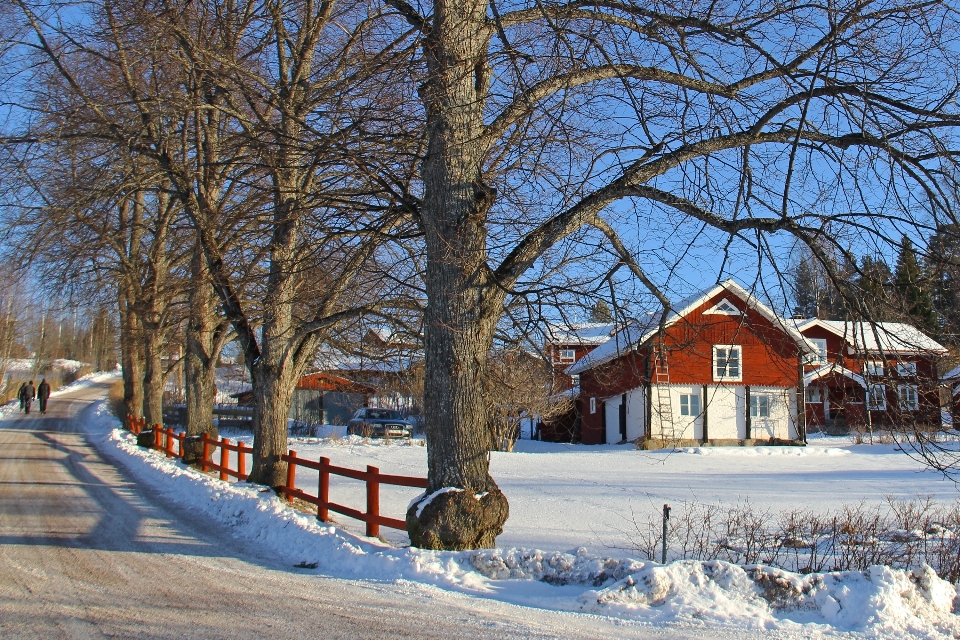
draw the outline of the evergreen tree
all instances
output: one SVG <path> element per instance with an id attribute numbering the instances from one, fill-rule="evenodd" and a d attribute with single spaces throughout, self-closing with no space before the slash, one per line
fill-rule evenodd
<path id="1" fill-rule="evenodd" d="M 904 311 L 918 328 L 931 332 L 936 330 L 936 321 L 931 297 L 929 284 L 920 266 L 917 255 L 912 243 L 908 237 L 904 236 L 900 245 L 900 250 L 895 268 L 894 289 L 897 295 L 897 299 L 903 306 Z"/>
<path id="2" fill-rule="evenodd" d="M 931 291 L 939 332 L 938 337 L 945 342 L 955 345 L 960 341 L 960 225 L 940 225 L 928 242 L 926 262 L 927 275 L 931 284 Z"/>
<path id="3" fill-rule="evenodd" d="M 812 318 L 819 317 L 821 298 L 817 270 L 809 257 L 802 257 L 793 271 L 794 284 L 793 288 L 794 306 L 794 314 L 806 318 Z"/>
<path id="4" fill-rule="evenodd" d="M 880 256 L 875 256 L 866 255 L 861 258 L 860 276 L 856 279 L 857 294 L 861 299 L 868 319 L 874 321 L 886 321 L 892 319 L 892 310 L 889 293 L 892 277 L 892 273 L 886 261 Z"/>
<path id="5" fill-rule="evenodd" d="M 609 306 L 604 300 L 598 300 L 592 309 L 589 318 L 590 322 L 597 323 L 608 323 L 613 321 L 613 315 Z"/>

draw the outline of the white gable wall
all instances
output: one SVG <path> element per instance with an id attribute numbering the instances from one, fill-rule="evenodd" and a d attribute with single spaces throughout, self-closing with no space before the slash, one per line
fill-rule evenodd
<path id="1" fill-rule="evenodd" d="M 745 437 L 746 428 L 745 413 L 745 387 L 738 385 L 709 385 L 707 389 L 707 403 L 708 435 L 709 439 L 741 439 Z"/>
<path id="2" fill-rule="evenodd" d="M 702 439 L 702 416 L 681 416 L 681 395 L 696 395 L 700 400 L 700 408 L 703 412 L 702 391 L 703 387 L 699 385 L 653 385 L 651 390 L 652 400 L 651 420 L 653 437 L 667 439 Z M 659 390 L 663 388 L 669 389 L 670 405 L 670 413 L 672 413 L 672 424 L 668 422 L 668 416 L 661 415 Z"/>
<path id="3" fill-rule="evenodd" d="M 672 418 L 672 423 L 659 413 L 659 385 L 652 385 L 651 432 L 653 438 L 696 440 L 703 440 L 703 413 L 706 409 L 709 440 L 746 439 L 747 406 L 745 385 L 707 385 L 707 407 L 703 406 L 703 385 L 663 385 L 669 390 Z M 794 388 L 770 387 L 751 387 L 751 396 L 767 395 L 769 399 L 769 417 L 751 417 L 751 438 L 756 439 L 797 439 L 797 409 Z M 626 393 L 626 414 L 627 440 L 634 440 L 645 435 L 646 390 L 642 386 Z M 619 409 L 623 401 L 622 394 L 606 400 L 604 404 L 606 415 L 606 442 L 615 443 L 621 440 L 619 425 Z M 700 400 L 701 414 L 697 416 L 681 416 L 681 395 L 696 395 Z"/>
<path id="4" fill-rule="evenodd" d="M 764 394 L 770 396 L 770 418 L 753 417 L 751 421 L 751 434 L 754 439 L 766 439 L 770 438 L 793 439 L 797 438 L 797 406 L 794 389 L 786 389 L 778 387 L 751 387 L 751 395 Z"/>
<path id="5" fill-rule="evenodd" d="M 646 390 L 641 387 L 627 391 L 626 418 L 627 440 L 634 440 L 645 435 L 644 422 L 645 422 Z M 606 427 L 606 443 L 615 443 L 620 442 L 622 437 L 620 432 L 619 417 L 619 409 L 623 401 L 623 396 L 619 395 L 608 399 L 604 403 Z"/>

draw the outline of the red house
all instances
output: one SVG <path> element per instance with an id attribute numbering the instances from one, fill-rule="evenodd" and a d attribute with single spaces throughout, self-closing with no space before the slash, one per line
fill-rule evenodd
<path id="1" fill-rule="evenodd" d="M 601 323 L 551 324 L 547 326 L 544 342 L 543 351 L 553 367 L 554 375 L 554 390 L 576 399 L 572 410 L 563 415 L 541 421 L 538 430 L 540 440 L 555 442 L 570 442 L 579 439 L 581 417 L 584 410 L 579 393 L 579 376 L 566 374 L 566 370 L 574 363 L 610 339 L 615 330 L 615 323 Z"/>
<path id="2" fill-rule="evenodd" d="M 569 375 L 579 375 L 582 410 L 580 433 L 583 444 L 635 441 L 647 448 L 701 444 L 749 444 L 759 440 L 781 442 L 804 440 L 803 412 L 798 411 L 803 359 L 816 353 L 816 348 L 794 327 L 730 279 L 677 304 L 661 324 L 662 313 L 653 313 L 621 330 L 567 369 Z"/>
<path id="3" fill-rule="evenodd" d="M 874 323 L 833 321 L 808 319 L 793 321 L 797 329 L 817 347 L 818 352 L 804 363 L 806 421 L 808 428 L 844 431 L 849 428 L 867 428 L 919 423 L 938 427 L 941 423 L 939 386 L 937 361 L 948 352 L 944 347 L 914 327 L 900 323 Z"/>

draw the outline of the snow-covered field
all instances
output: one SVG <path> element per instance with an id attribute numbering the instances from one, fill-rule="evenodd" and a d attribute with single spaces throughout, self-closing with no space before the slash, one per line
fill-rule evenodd
<path id="1" fill-rule="evenodd" d="M 255 540 L 293 563 L 317 563 L 317 572 L 340 577 L 417 582 L 538 608 L 597 613 L 655 625 L 752 630 L 796 637 L 830 636 L 960 638 L 956 588 L 921 567 L 911 573 L 877 566 L 865 572 L 840 572 L 802 576 L 766 567 L 740 567 L 722 562 L 675 561 L 665 566 L 629 558 L 629 514 L 687 500 L 733 502 L 747 498 L 759 505 L 783 508 L 801 505 L 829 507 L 852 501 L 928 495 L 953 502 L 958 489 L 887 445 L 856 445 L 844 440 L 815 440 L 808 448 L 694 449 L 670 453 L 641 452 L 617 446 L 583 447 L 521 442 L 516 453 L 493 453 L 491 471 L 510 499 L 512 514 L 496 550 L 455 553 L 400 548 L 358 536 L 359 524 L 338 516 L 345 528 L 326 525 L 286 507 L 274 494 L 243 485 L 228 485 L 137 447 L 103 404 L 86 426 L 97 446 L 202 516 L 215 519 L 239 537 Z M 342 439 L 290 441 L 301 457 L 328 456 L 334 464 L 359 468 L 371 463 L 387 474 L 423 475 L 427 450 L 418 444 L 388 444 Z M 401 517 L 417 490 L 385 488 L 381 501 L 383 514 Z M 363 486 L 345 479 L 331 486 L 331 500 L 362 507 Z M 317 478 L 301 469 L 297 484 L 312 492 Z"/>
<path id="2" fill-rule="evenodd" d="M 631 548 L 633 521 L 659 515 L 665 502 L 677 508 L 688 502 L 733 505 L 748 500 L 757 507 L 778 511 L 807 506 L 827 510 L 858 501 L 881 502 L 888 496 L 907 499 L 926 495 L 951 504 L 960 497 L 956 484 L 927 469 L 891 445 L 856 445 L 849 438 L 812 438 L 808 447 L 693 448 L 670 452 L 646 452 L 619 445 L 588 446 L 519 441 L 514 453 L 491 453 L 491 473 L 510 500 L 511 514 L 498 544 L 567 550 L 584 547 L 593 553 L 627 557 Z M 352 437 L 328 439 L 308 438 L 292 439 L 289 446 L 305 458 L 328 457 L 334 465 L 363 469 L 368 465 L 378 466 L 382 473 L 425 476 L 427 453 L 422 441 L 402 445 Z M 344 478 L 331 479 L 331 500 L 360 508 L 365 504 L 363 484 Z M 411 499 L 419 493 L 414 489 L 384 487 L 381 499 L 382 513 L 402 518 Z M 297 484 L 315 493 L 316 473 L 301 472 Z M 362 532 L 361 524 L 342 517 L 343 525 Z"/>

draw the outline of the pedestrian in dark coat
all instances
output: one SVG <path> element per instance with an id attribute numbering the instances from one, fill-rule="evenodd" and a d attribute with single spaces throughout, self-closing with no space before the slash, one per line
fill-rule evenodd
<path id="1" fill-rule="evenodd" d="M 41 381 L 37 388 L 37 396 L 39 403 L 40 413 L 45 414 L 46 412 L 48 399 L 50 395 L 50 386 L 44 378 Z"/>
<path id="2" fill-rule="evenodd" d="M 31 379 L 26 386 L 24 390 L 24 405 L 25 413 L 28 414 L 30 413 L 31 405 L 36 396 L 36 390 Z"/>
<path id="3" fill-rule="evenodd" d="M 20 404 L 20 411 L 23 412 L 25 405 L 25 398 L 26 382 L 23 382 L 20 387 L 18 391 L 18 397 Z"/>

